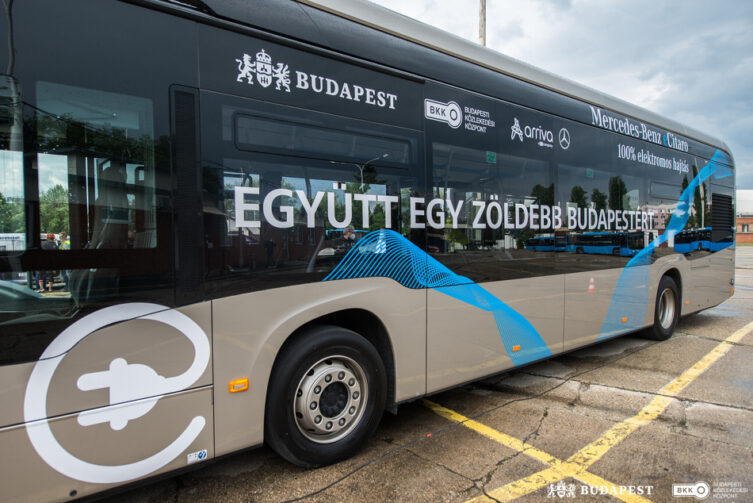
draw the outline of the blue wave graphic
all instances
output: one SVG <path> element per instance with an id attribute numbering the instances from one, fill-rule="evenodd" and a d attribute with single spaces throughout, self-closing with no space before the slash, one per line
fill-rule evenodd
<path id="1" fill-rule="evenodd" d="M 324 281 L 340 279 L 375 277 L 385 277 L 393 279 L 405 287 L 414 289 L 471 284 L 471 280 L 453 272 L 400 234 L 392 230 L 384 229 L 370 232 L 360 239 L 331 272 L 325 277 Z"/>
<path id="2" fill-rule="evenodd" d="M 729 158 L 718 149 L 710 160 L 699 172 L 682 193 L 664 233 L 656 238 L 651 243 L 632 258 L 624 268 L 619 278 L 604 322 L 597 341 L 612 337 L 630 330 L 636 330 L 642 327 L 647 313 L 650 279 L 650 265 L 654 250 L 682 230 L 688 222 L 696 188 L 713 176 L 720 178 L 731 176 L 732 172 L 728 166 Z M 627 318 L 627 322 L 622 322 L 622 318 Z"/>
<path id="3" fill-rule="evenodd" d="M 534 327 L 521 315 L 485 289 L 471 280 L 452 271 L 395 231 L 385 229 L 371 232 L 358 241 L 332 271 L 325 277 L 324 281 L 359 278 L 378 277 L 391 278 L 407 288 L 430 288 L 478 308 L 492 313 L 505 349 L 513 364 L 517 366 L 553 355 Z M 520 346 L 519 351 L 513 351 L 514 346 Z"/>

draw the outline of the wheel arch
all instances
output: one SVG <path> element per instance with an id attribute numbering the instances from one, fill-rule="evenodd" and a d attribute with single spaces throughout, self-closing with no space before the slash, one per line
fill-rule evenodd
<path id="1" fill-rule="evenodd" d="M 668 269 L 663 273 L 661 277 L 668 276 L 673 279 L 678 288 L 678 292 L 680 297 L 680 308 L 682 307 L 683 289 L 682 276 L 680 272 L 677 268 L 672 267 Z"/>
<path id="2" fill-rule="evenodd" d="M 286 347 L 301 337 L 306 337 L 308 328 L 319 325 L 329 325 L 344 328 L 357 333 L 369 341 L 376 349 L 385 367 L 387 382 L 386 410 L 392 413 L 397 413 L 397 407 L 395 397 L 396 383 L 395 385 L 396 373 L 393 346 L 388 331 L 380 318 L 370 311 L 358 308 L 349 308 L 326 314 L 310 320 L 296 328 L 285 340 L 278 350 L 271 368 L 274 369 Z"/>

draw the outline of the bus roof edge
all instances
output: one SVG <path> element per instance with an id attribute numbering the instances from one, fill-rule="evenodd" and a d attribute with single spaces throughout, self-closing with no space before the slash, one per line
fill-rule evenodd
<path id="1" fill-rule="evenodd" d="M 561 94 L 605 108 L 681 134 L 687 137 L 723 149 L 731 156 L 731 151 L 724 141 L 641 107 L 557 75 L 445 31 L 365 0 L 295 0 L 301 3 L 330 13 L 443 53 L 525 81 Z"/>

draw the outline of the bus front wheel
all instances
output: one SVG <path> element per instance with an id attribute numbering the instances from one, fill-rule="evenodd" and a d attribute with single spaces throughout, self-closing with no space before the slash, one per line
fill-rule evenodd
<path id="1" fill-rule="evenodd" d="M 331 464 L 350 457 L 357 452 L 378 426 L 386 402 L 386 376 L 383 362 L 373 345 L 357 333 L 337 326 L 315 326 L 298 335 L 291 343 L 284 347 L 273 369 L 268 387 L 265 416 L 265 441 L 281 456 L 294 464 L 309 468 Z"/>
<path id="2" fill-rule="evenodd" d="M 681 306 L 679 291 L 675 282 L 670 276 L 664 276 L 660 281 L 655 304 L 654 324 L 645 331 L 644 335 L 648 338 L 661 341 L 669 339 L 672 335 L 679 319 Z"/>

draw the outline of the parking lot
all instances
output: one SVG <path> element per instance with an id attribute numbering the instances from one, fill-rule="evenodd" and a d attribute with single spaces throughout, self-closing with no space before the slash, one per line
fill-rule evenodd
<path id="1" fill-rule="evenodd" d="M 109 501 L 361 501 L 575 501 L 673 501 L 673 484 L 686 484 L 700 496 L 711 496 L 708 500 L 753 501 L 753 245 L 737 247 L 735 295 L 720 306 L 683 319 L 671 340 L 659 342 L 628 336 L 570 353 L 551 360 L 400 406 L 398 415 L 385 414 L 377 433 L 357 456 L 344 462 L 316 470 L 304 470 L 287 463 L 266 447 L 230 456 L 204 468 L 117 495 Z"/>

